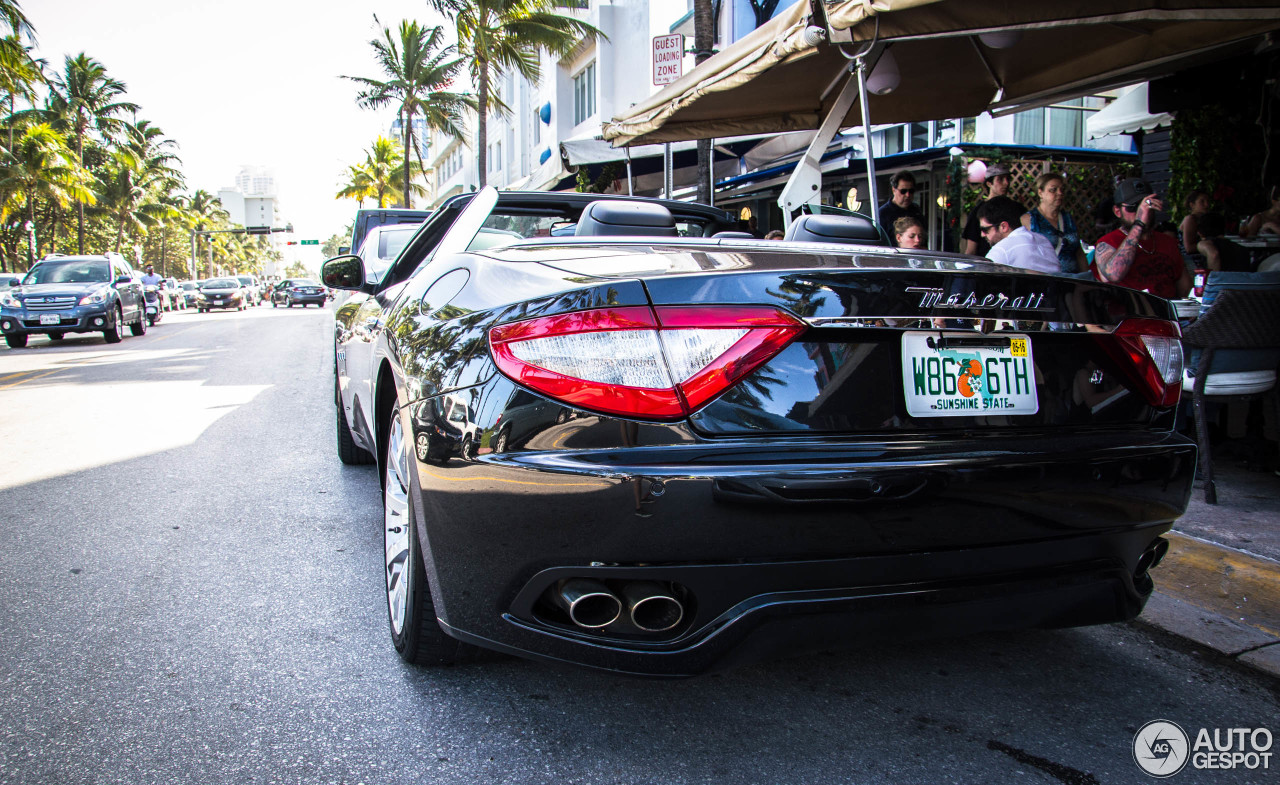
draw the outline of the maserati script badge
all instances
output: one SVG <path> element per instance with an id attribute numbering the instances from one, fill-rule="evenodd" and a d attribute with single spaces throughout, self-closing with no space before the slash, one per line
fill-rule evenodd
<path id="1" fill-rule="evenodd" d="M 941 288 L 923 287 L 907 287 L 904 291 L 921 293 L 920 308 L 971 310 L 994 310 L 998 311 L 1011 310 L 1052 311 L 1054 307 L 1042 305 L 1045 293 L 1031 293 L 1012 298 L 1002 293 L 979 296 L 975 291 L 966 294 L 956 293 L 949 295 Z"/>

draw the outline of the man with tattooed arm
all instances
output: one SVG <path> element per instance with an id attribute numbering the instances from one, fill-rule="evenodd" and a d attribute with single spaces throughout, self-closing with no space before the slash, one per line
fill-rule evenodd
<path id="1" fill-rule="evenodd" d="M 1136 178 L 1126 178 L 1115 188 L 1113 212 L 1121 222 L 1121 227 L 1100 238 L 1096 249 L 1094 274 L 1100 280 L 1148 292 L 1169 299 L 1185 298 L 1192 286 L 1192 279 L 1174 239 L 1168 235 L 1153 230 L 1163 202 L 1146 181 Z"/>

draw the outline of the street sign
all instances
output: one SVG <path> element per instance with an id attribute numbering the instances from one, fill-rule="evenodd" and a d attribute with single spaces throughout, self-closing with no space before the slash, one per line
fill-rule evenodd
<path id="1" fill-rule="evenodd" d="M 318 245 L 320 241 L 316 240 L 302 240 L 298 242 L 301 245 Z"/>
<path id="2" fill-rule="evenodd" d="M 680 34 L 653 37 L 653 85 L 664 85 L 676 81 L 682 74 L 682 66 L 684 54 L 684 36 Z"/>

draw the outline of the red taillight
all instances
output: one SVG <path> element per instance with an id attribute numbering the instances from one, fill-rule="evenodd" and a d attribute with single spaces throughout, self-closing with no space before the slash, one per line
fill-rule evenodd
<path id="1" fill-rule="evenodd" d="M 491 351 L 500 370 L 513 380 L 547 396 L 585 409 L 643 419 L 668 420 L 683 418 L 716 397 L 783 349 L 805 325 L 782 309 L 756 306 L 642 306 L 593 310 L 532 319 L 496 327 L 489 332 Z"/>
<path id="2" fill-rule="evenodd" d="M 1126 367 L 1134 372 L 1144 397 L 1150 405 L 1163 408 L 1177 405 L 1182 388 L 1183 358 L 1180 329 L 1176 322 L 1145 318 L 1124 320 L 1112 334 Z"/>

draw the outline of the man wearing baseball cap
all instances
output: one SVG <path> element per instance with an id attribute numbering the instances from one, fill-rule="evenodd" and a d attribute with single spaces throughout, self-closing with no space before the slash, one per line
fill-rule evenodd
<path id="1" fill-rule="evenodd" d="M 986 256 L 992 247 L 981 231 L 978 212 L 983 203 L 978 203 L 970 213 L 962 233 L 963 253 L 980 256 Z M 1009 168 L 1001 163 L 993 163 L 986 168 L 985 183 L 989 191 L 986 199 L 1006 196 L 1011 181 Z M 1024 207 L 1022 212 L 1026 212 Z"/>
<path id="2" fill-rule="evenodd" d="M 1138 178 L 1128 178 L 1121 181 L 1115 189 L 1113 211 L 1122 226 L 1099 239 L 1096 250 L 1094 274 L 1100 280 L 1148 292 L 1167 299 L 1184 298 L 1192 287 L 1191 275 L 1183 261 L 1175 239 L 1152 228 L 1164 204 L 1148 183 Z"/>

